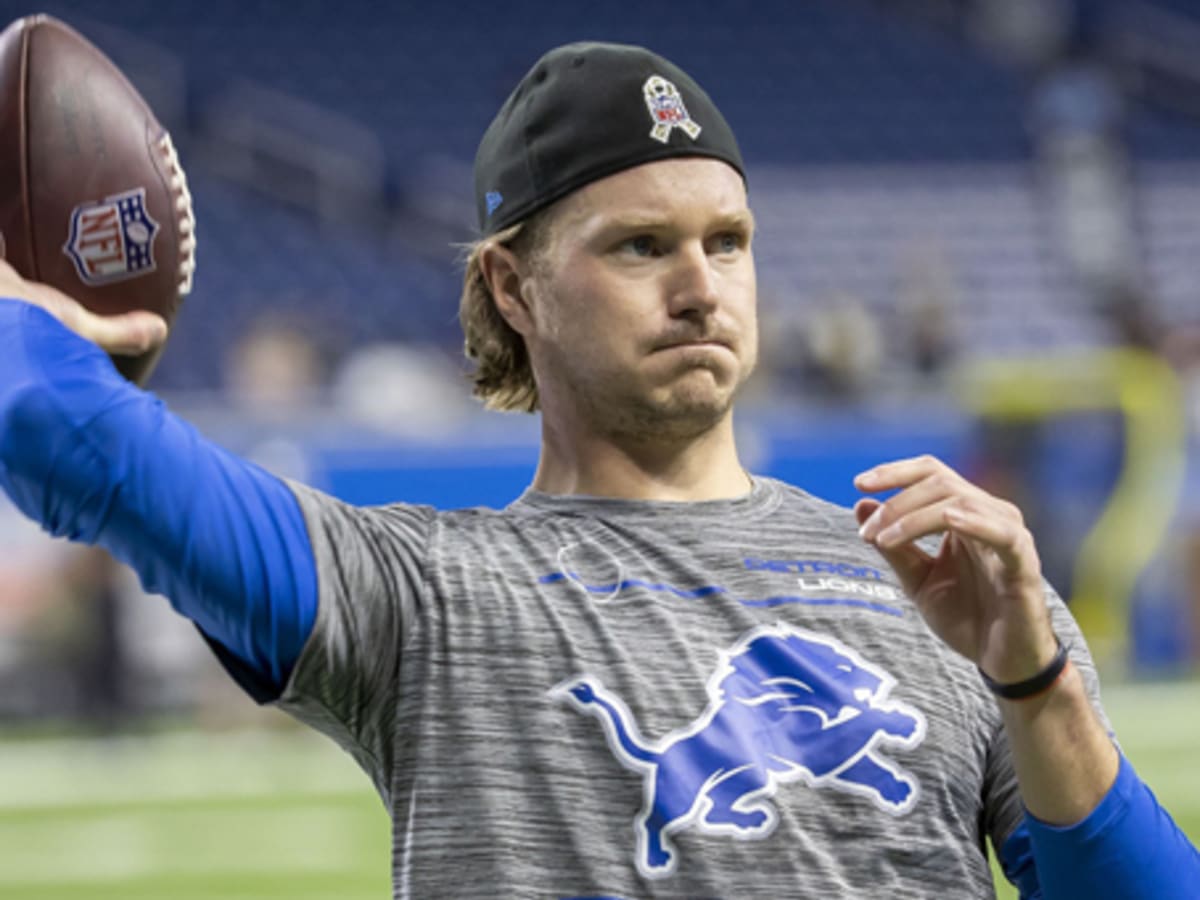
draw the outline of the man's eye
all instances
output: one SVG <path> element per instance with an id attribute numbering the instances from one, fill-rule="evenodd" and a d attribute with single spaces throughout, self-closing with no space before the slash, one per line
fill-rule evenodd
<path id="1" fill-rule="evenodd" d="M 742 240 L 740 236 L 731 232 L 718 235 L 717 247 L 719 252 L 724 254 L 737 252 L 742 246 Z"/>
<path id="2" fill-rule="evenodd" d="M 653 237 L 648 235 L 640 235 L 627 240 L 624 246 L 635 255 L 647 257 L 654 255 L 656 248 L 655 242 Z"/>

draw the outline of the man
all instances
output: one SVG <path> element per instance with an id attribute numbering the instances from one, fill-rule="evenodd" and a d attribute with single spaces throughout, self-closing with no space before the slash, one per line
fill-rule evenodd
<path id="1" fill-rule="evenodd" d="M 708 96 L 678 67 L 640 48 L 578 43 L 549 52 L 524 78 L 484 136 L 475 165 L 482 238 L 469 261 L 461 311 L 480 396 L 495 407 L 542 411 L 543 449 L 532 487 L 507 510 L 360 509 L 270 476 L 210 445 L 150 397 L 119 381 L 102 353 L 27 303 L 0 301 L 0 484 L 52 532 L 105 545 L 198 624 L 232 673 L 259 701 L 274 701 L 340 742 L 369 773 L 393 817 L 397 897 L 989 897 L 993 892 L 983 843 L 990 838 L 1026 897 L 1196 897 L 1200 860 L 1114 747 L 1098 710 L 1096 675 L 1072 617 L 1042 581 L 1035 547 L 1017 511 L 928 457 L 892 462 L 858 476 L 863 493 L 899 491 L 885 502 L 865 497 L 852 513 L 742 469 L 732 433 L 732 400 L 754 366 L 757 344 L 753 231 L 741 159 L 732 133 Z M 140 350 L 161 336 L 161 323 L 140 314 L 105 322 L 6 270 L 0 293 L 34 302 L 108 349 Z"/>

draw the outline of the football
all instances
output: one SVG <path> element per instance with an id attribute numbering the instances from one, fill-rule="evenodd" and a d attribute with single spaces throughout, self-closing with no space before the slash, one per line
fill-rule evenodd
<path id="1" fill-rule="evenodd" d="M 142 309 L 159 313 L 171 324 L 193 281 L 195 241 L 191 196 L 172 141 L 135 88 L 102 52 L 66 24 L 46 15 L 32 15 L 13 22 L 0 35 L 0 252 L 23 277 L 49 284 L 103 315 Z M 157 361 L 162 347 L 141 356 L 112 358 L 122 375 L 139 384 L 144 383 Z"/>

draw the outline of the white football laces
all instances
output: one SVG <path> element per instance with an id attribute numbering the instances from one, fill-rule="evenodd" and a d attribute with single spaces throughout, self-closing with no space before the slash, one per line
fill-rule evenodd
<path id="1" fill-rule="evenodd" d="M 191 292 L 195 267 L 195 250 L 196 246 L 195 223 L 191 194 L 187 182 L 186 176 L 179 161 L 177 153 L 169 134 L 165 130 L 158 142 L 160 151 L 164 154 L 171 191 L 175 198 L 175 209 L 180 240 L 179 251 L 180 256 L 178 293 L 182 298 Z"/>

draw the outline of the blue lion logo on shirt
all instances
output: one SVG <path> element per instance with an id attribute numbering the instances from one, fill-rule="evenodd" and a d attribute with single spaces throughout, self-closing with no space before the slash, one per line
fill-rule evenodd
<path id="1" fill-rule="evenodd" d="M 644 740 L 626 704 L 586 674 L 555 686 L 550 694 L 601 720 L 612 751 L 623 766 L 643 774 L 645 802 L 635 821 L 638 869 L 648 878 L 665 877 L 674 871 L 678 860 L 668 835 L 693 827 L 701 832 L 747 839 L 765 839 L 779 822 L 772 799 L 781 784 L 801 779 L 813 788 L 828 788 L 864 797 L 889 814 L 900 815 L 910 811 L 919 795 L 916 779 L 880 753 L 882 747 L 910 749 L 918 745 L 925 735 L 925 717 L 911 705 L 887 699 L 896 679 L 835 639 L 783 624 L 754 629 L 724 653 L 706 688 L 710 703 L 697 721 L 653 743 Z"/>

